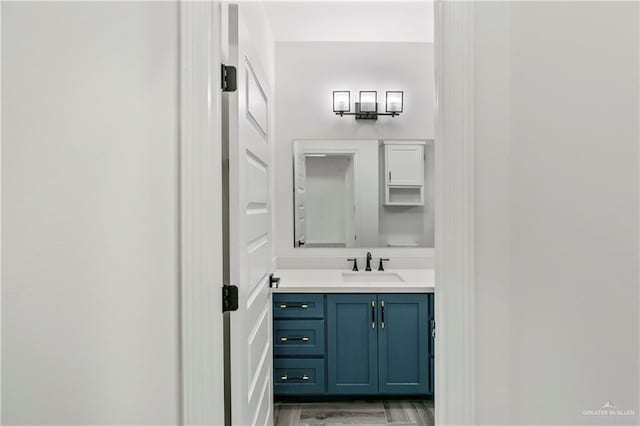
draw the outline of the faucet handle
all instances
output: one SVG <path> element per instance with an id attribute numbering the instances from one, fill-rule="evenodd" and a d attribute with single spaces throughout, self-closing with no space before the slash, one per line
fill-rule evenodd
<path id="1" fill-rule="evenodd" d="M 355 258 L 350 258 L 346 259 L 349 261 L 353 261 L 353 266 L 352 271 L 358 271 L 357 258 L 353 257 Z"/>
<path id="2" fill-rule="evenodd" d="M 378 271 L 384 271 L 383 262 L 384 261 L 388 261 L 391 259 L 387 258 L 380 258 L 379 260 L 379 264 Z"/>

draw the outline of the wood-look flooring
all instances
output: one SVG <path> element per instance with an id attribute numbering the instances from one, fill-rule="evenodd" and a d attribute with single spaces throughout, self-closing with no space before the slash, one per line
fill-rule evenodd
<path id="1" fill-rule="evenodd" d="M 333 426 L 346 425 L 391 425 L 400 426 L 411 425 L 430 426 L 434 425 L 434 407 L 432 398 L 425 400 L 389 400 L 322 402 L 314 403 L 297 403 L 279 402 L 275 404 L 275 426 L 302 426 L 329 425 Z"/>

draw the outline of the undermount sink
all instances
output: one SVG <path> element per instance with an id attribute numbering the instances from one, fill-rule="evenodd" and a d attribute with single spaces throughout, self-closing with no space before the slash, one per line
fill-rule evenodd
<path id="1" fill-rule="evenodd" d="M 389 272 L 368 272 L 343 272 L 342 277 L 343 281 L 347 283 L 378 283 L 405 282 L 397 273 Z"/>

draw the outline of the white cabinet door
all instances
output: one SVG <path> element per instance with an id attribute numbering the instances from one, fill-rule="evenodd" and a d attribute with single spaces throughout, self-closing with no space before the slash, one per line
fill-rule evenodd
<path id="1" fill-rule="evenodd" d="M 421 145 L 387 145 L 386 147 L 387 185 L 394 186 L 422 186 L 424 183 L 424 147 Z"/>

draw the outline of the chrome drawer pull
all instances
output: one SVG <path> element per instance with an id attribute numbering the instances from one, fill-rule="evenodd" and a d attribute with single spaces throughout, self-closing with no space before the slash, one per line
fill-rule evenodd
<path id="1" fill-rule="evenodd" d="M 289 305 L 285 304 L 280 304 L 280 309 L 295 308 L 307 309 L 308 308 L 308 304 Z"/>
<path id="2" fill-rule="evenodd" d="M 286 337 L 284 336 L 280 338 L 281 343 L 282 342 L 291 341 L 301 341 L 305 342 L 309 340 L 310 339 L 306 336 L 298 337 Z"/>
<path id="3" fill-rule="evenodd" d="M 281 376 L 280 378 L 282 381 L 293 380 L 309 380 L 309 376 L 306 374 L 305 374 L 301 377 L 290 377 L 290 378 L 286 375 Z"/>

